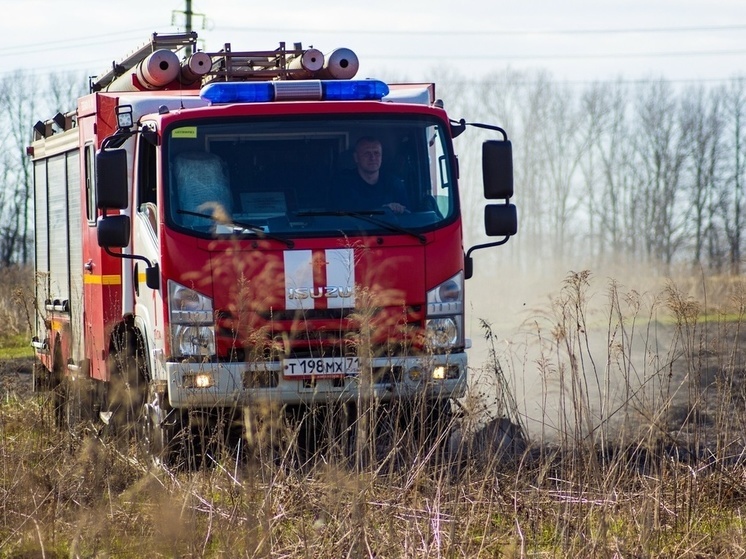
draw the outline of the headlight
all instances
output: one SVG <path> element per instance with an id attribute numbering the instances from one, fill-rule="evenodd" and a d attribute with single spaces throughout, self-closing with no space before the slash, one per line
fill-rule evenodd
<path id="1" fill-rule="evenodd" d="M 463 327 L 464 297 L 464 287 L 463 272 L 456 275 L 427 292 L 426 338 L 431 349 L 440 351 L 462 346 L 464 342 Z"/>
<path id="2" fill-rule="evenodd" d="M 197 292 L 170 280 L 168 284 L 169 298 L 169 311 L 171 331 L 172 351 L 174 357 L 208 357 L 216 354 L 215 346 L 214 323 L 212 300 Z"/>
<path id="3" fill-rule="evenodd" d="M 457 345 L 460 339 L 460 328 L 456 321 L 456 317 L 441 318 L 428 320 L 426 326 L 426 333 L 428 341 L 431 347 L 435 349 L 445 349 Z"/>
<path id="4" fill-rule="evenodd" d="M 172 325 L 172 348 L 176 356 L 211 356 L 215 354 L 214 333 L 214 328 L 206 326 L 199 327 L 197 326 Z"/>
<path id="5" fill-rule="evenodd" d="M 459 273 L 427 292 L 427 312 L 428 316 L 435 316 L 457 314 L 463 314 L 464 291 L 463 286 L 463 274 Z"/>

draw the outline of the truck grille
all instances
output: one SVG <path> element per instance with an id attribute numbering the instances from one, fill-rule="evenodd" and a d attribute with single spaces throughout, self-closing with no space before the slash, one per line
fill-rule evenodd
<path id="1" fill-rule="evenodd" d="M 311 311 L 283 311 L 271 314 L 272 320 L 266 319 L 267 313 L 254 313 L 249 320 L 240 321 L 224 310 L 218 314 L 216 331 L 219 355 L 238 361 L 252 360 L 275 360 L 285 357 L 333 357 L 357 355 L 361 342 L 361 327 L 349 310 L 331 309 L 320 309 Z M 377 357 L 410 354 L 421 346 L 422 321 L 418 312 L 403 313 L 400 309 L 392 320 L 391 314 L 385 318 L 380 312 L 371 319 L 370 354 Z"/>

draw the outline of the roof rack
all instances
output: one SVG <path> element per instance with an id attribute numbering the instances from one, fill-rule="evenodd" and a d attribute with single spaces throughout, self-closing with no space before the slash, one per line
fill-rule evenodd
<path id="1" fill-rule="evenodd" d="M 206 65 L 196 74 L 190 74 L 191 79 L 187 82 L 182 81 L 181 87 L 198 88 L 209 83 L 216 81 L 279 80 L 316 78 L 321 79 L 351 79 L 356 73 L 359 66 L 358 59 L 354 52 L 346 48 L 339 48 L 326 55 L 313 47 L 304 49 L 300 43 L 294 43 L 293 48 L 287 48 L 285 42 L 280 42 L 278 49 L 258 51 L 233 51 L 230 43 L 226 43 L 223 49 L 214 53 L 195 52 L 195 56 L 202 56 L 200 62 Z M 89 85 L 91 92 L 106 90 L 120 77 L 130 71 L 158 50 L 165 49 L 175 53 L 190 47 L 185 53 L 196 51 L 197 32 L 169 34 L 153 33 L 150 41 L 119 62 L 113 62 L 111 70 L 100 76 L 91 77 Z M 157 88 L 170 86 L 160 83 Z"/>
<path id="2" fill-rule="evenodd" d="M 215 81 L 237 81 L 248 80 L 289 79 L 307 74 L 306 70 L 300 66 L 291 68 L 291 62 L 296 59 L 301 60 L 305 53 L 300 43 L 296 43 L 293 49 L 287 49 L 284 42 L 280 42 L 278 49 L 267 51 L 232 51 L 230 43 L 226 43 L 224 49 L 216 53 L 209 54 L 213 61 L 212 69 L 205 78 L 204 83 Z M 323 65 L 323 55 L 319 52 L 319 60 Z"/>
<path id="3" fill-rule="evenodd" d="M 119 77 L 134 67 L 158 49 L 168 49 L 173 51 L 177 51 L 188 46 L 193 47 L 197 44 L 197 32 L 188 32 L 190 33 L 164 34 L 153 33 L 150 41 L 129 55 L 119 63 L 112 61 L 112 68 L 102 76 L 96 76 L 91 78 L 89 85 L 90 91 L 99 91 L 104 89 Z"/>

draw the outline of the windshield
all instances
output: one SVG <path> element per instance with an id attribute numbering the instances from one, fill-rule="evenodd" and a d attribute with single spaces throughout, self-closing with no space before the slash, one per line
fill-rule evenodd
<path id="1" fill-rule="evenodd" d="M 282 237 L 314 235 L 410 233 L 416 237 L 454 218 L 457 211 L 455 185 L 452 177 L 446 131 L 439 121 L 422 117 L 390 118 L 378 115 L 367 118 L 334 118 L 326 114 L 323 118 L 312 118 L 183 122 L 167 131 L 166 146 L 167 216 L 172 226 L 202 235 L 272 235 Z"/>

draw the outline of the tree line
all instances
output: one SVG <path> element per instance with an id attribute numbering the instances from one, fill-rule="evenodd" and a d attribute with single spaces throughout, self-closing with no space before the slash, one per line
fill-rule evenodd
<path id="1" fill-rule="evenodd" d="M 31 160 L 26 152 L 33 139 L 33 126 L 36 122 L 49 120 L 58 112 L 65 114 L 76 107 L 76 98 L 87 91 L 87 77 L 70 74 L 51 74 L 43 79 L 30 73 L 19 70 L 5 75 L 0 81 L 0 105 L 4 110 L 0 112 L 0 144 L 2 148 L 0 159 L 0 267 L 6 267 L 17 264 L 33 264 L 33 180 Z"/>
<path id="2" fill-rule="evenodd" d="M 482 119 L 503 124 L 513 141 L 516 199 L 519 210 L 519 234 L 510 244 L 513 259 L 536 262 L 556 259 L 596 268 L 623 261 L 644 263 L 666 274 L 674 267 L 688 266 L 713 273 L 740 274 L 742 266 L 744 211 L 744 162 L 746 158 L 746 79 L 736 76 L 723 85 L 677 85 L 662 79 L 630 83 L 622 80 L 578 86 L 555 81 L 545 72 L 524 73 L 507 70 L 465 87 L 450 75 L 451 88 L 439 88 L 444 97 L 451 98 L 451 112 L 468 114 L 470 120 Z M 467 189 L 462 198 L 473 223 L 481 222 L 477 188 Z M 470 158 L 480 153 L 472 146 L 462 150 Z M 480 177 L 471 177 L 470 184 L 479 185 Z"/>
<path id="3" fill-rule="evenodd" d="M 519 234 L 509 245 L 511 258 L 526 265 L 548 259 L 581 260 L 583 265 L 598 266 L 624 258 L 666 270 L 675 265 L 686 265 L 717 273 L 740 274 L 742 265 L 746 150 L 746 78 L 735 77 L 725 84 L 679 86 L 663 79 L 630 83 L 622 80 L 581 85 L 561 83 L 544 71 L 522 72 L 507 69 L 473 81 L 446 69 L 435 76 L 436 91 L 452 117 L 504 126 L 513 144 L 516 193 L 514 201 L 519 207 Z M 75 107 L 75 99 L 87 91 L 86 76 L 53 74 L 45 79 L 20 71 L 5 76 L 0 82 L 2 156 L 0 170 L 0 266 L 33 262 L 33 176 L 26 148 L 31 143 L 33 124 Z M 479 189 L 480 145 L 487 133 L 474 128 L 456 140 L 462 169 L 462 205 L 468 222 L 467 241 L 481 242 L 480 233 L 474 225 L 481 223 L 483 203 Z"/>

